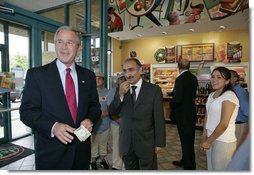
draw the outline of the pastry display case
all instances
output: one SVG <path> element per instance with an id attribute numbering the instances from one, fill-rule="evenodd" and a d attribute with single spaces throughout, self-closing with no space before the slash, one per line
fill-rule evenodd
<path id="1" fill-rule="evenodd" d="M 231 70 L 235 70 L 239 75 L 240 81 L 240 85 L 247 90 L 249 90 L 249 81 L 250 83 L 249 76 L 249 62 L 241 62 L 239 63 L 215 63 L 211 66 L 211 70 L 213 70 L 213 68 L 220 66 L 226 67 Z"/>
<path id="2" fill-rule="evenodd" d="M 237 63 L 225 63 L 227 64 L 222 63 L 206 62 L 201 68 L 200 64 L 196 64 L 197 62 L 194 63 L 191 63 L 190 71 L 197 77 L 198 81 L 198 86 L 196 100 L 195 100 L 197 115 L 197 122 L 196 124 L 197 128 L 203 129 L 206 111 L 206 101 L 208 97 L 212 90 L 210 81 L 210 77 L 212 70 L 216 67 L 222 66 L 237 71 L 240 76 L 240 82 L 242 86 L 247 89 L 248 87 L 249 81 L 248 77 L 249 73 L 249 63 L 245 62 Z M 151 64 L 151 77 L 150 82 L 156 84 L 160 86 L 163 94 L 163 98 L 164 116 L 166 121 L 170 121 L 170 114 L 171 108 L 170 110 L 169 102 L 172 97 L 170 94 L 172 93 L 178 73 L 177 66 L 177 62 L 172 64 Z"/>
<path id="3" fill-rule="evenodd" d="M 151 67 L 151 78 L 150 82 L 154 84 L 156 84 L 160 86 L 162 90 L 163 96 L 166 96 L 173 91 L 174 86 L 176 77 L 177 77 L 178 73 L 177 69 L 177 65 L 175 64 L 152 64 Z"/>

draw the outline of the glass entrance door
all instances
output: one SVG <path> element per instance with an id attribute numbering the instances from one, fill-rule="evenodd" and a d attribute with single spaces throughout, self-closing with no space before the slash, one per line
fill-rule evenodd
<path id="1" fill-rule="evenodd" d="M 5 142 L 7 140 L 6 135 L 7 135 L 6 132 L 7 127 L 6 116 L 7 115 L 5 111 L 4 105 L 5 99 L 4 100 L 5 94 L 5 93 L 1 91 L 1 88 L 0 91 L 0 143 L 3 142 Z M 1 73 L 3 69 L 2 68 L 2 63 L 4 62 L 3 60 L 5 56 L 6 51 L 6 47 L 2 44 L 0 44 L 0 71 Z M 0 84 L 1 82 L 2 78 L 0 75 Z"/>
<path id="2" fill-rule="evenodd" d="M 8 141 L 22 137 L 30 134 L 32 130 L 21 122 L 19 113 L 19 109 L 21 102 L 22 91 L 24 86 L 24 80 L 25 74 L 28 68 L 29 54 L 30 28 L 26 26 L 23 26 L 8 22 L 4 21 L 1 24 L 1 20 L 0 22 L 0 72 L 5 72 L 5 75 L 9 74 L 6 72 L 11 72 L 10 75 L 15 75 L 15 83 L 14 87 L 10 88 L 6 88 L 5 86 L 2 88 L 0 88 L 0 143 Z M 1 87 L 2 87 L 2 81 L 6 76 L 0 76 L 0 83 Z"/>
<path id="3" fill-rule="evenodd" d="M 25 74 L 29 67 L 28 65 L 29 57 L 29 32 L 30 32 L 28 27 L 15 25 L 13 24 L 9 24 L 8 29 L 8 34 L 9 42 L 8 46 L 9 50 L 9 71 L 15 73 L 15 90 L 11 91 L 10 94 L 10 105 L 11 109 L 10 113 L 11 117 L 11 139 L 15 139 L 31 133 L 31 129 L 25 125 L 23 123 L 20 119 L 19 110 L 19 109 L 21 102 L 22 93 L 24 85 Z"/>

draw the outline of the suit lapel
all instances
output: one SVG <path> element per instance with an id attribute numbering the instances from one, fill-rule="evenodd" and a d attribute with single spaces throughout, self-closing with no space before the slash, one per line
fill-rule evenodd
<path id="1" fill-rule="evenodd" d="M 142 82 L 141 89 L 140 89 L 137 100 L 134 106 L 135 107 L 137 107 L 144 99 L 148 94 L 147 92 L 148 88 L 147 84 L 148 86 L 147 82 L 143 81 Z"/>
<path id="2" fill-rule="evenodd" d="M 131 102 L 129 103 L 130 105 L 131 106 L 133 107 L 133 105 L 130 89 L 126 94 L 124 98 L 125 99 L 127 99 L 125 100 Z"/>
<path id="3" fill-rule="evenodd" d="M 55 95 L 51 98 L 59 99 L 59 106 L 62 106 L 62 110 L 60 111 L 59 112 L 59 116 L 63 116 L 64 120 L 66 120 L 66 118 L 68 123 L 74 123 L 72 119 L 66 99 L 63 87 L 59 73 L 58 69 L 56 65 L 56 60 L 50 64 L 48 72 L 49 82 L 48 81 L 49 91 L 50 89 L 53 93 L 51 94 Z M 70 117 L 66 117 L 66 114 L 69 114 Z"/>
<path id="4" fill-rule="evenodd" d="M 78 94 L 79 92 L 78 97 L 79 97 L 78 100 L 78 105 L 77 114 L 76 123 L 79 123 L 80 119 L 81 121 L 82 111 L 84 108 L 81 107 L 85 105 L 85 100 L 83 99 L 87 99 L 86 95 L 87 91 L 84 89 L 86 89 L 85 86 L 87 86 L 88 80 L 87 80 L 85 72 L 80 68 L 81 67 L 76 66 L 77 75 L 78 79 Z"/>

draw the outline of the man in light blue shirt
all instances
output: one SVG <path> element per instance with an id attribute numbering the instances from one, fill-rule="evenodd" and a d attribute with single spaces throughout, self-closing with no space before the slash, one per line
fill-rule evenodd
<path id="1" fill-rule="evenodd" d="M 98 169 L 96 160 L 98 156 L 100 160 L 100 166 L 104 169 L 109 169 L 109 166 L 105 158 L 106 158 L 107 154 L 108 154 L 107 149 L 110 127 L 110 121 L 109 114 L 107 108 L 107 95 L 109 90 L 104 87 L 104 74 L 100 72 L 96 72 L 96 81 L 97 89 L 99 97 L 99 101 L 101 106 L 101 111 L 102 111 L 101 115 L 101 119 L 95 126 L 93 133 L 91 137 L 91 158 L 92 156 L 91 169 L 94 170 L 98 170 Z"/>
<path id="2" fill-rule="evenodd" d="M 229 70 L 231 71 L 231 83 L 236 94 L 239 100 L 240 106 L 237 118 L 235 123 L 236 125 L 236 132 L 237 142 L 239 145 L 239 142 L 248 124 L 249 116 L 249 94 L 246 90 L 242 88 L 239 82 L 239 76 L 237 72 L 233 70 Z"/>

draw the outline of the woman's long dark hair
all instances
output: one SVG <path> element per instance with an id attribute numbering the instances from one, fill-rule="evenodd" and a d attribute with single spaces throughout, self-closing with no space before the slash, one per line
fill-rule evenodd
<path id="1" fill-rule="evenodd" d="M 232 89 L 232 85 L 230 81 L 231 77 L 231 73 L 229 69 L 225 67 L 215 67 L 217 68 L 213 69 L 212 74 L 215 70 L 216 71 L 220 72 L 221 76 L 226 80 L 229 80 L 229 83 L 225 86 L 224 87 L 220 95 L 218 96 L 220 96 L 225 92 L 229 90 L 234 92 L 233 87 Z"/>

